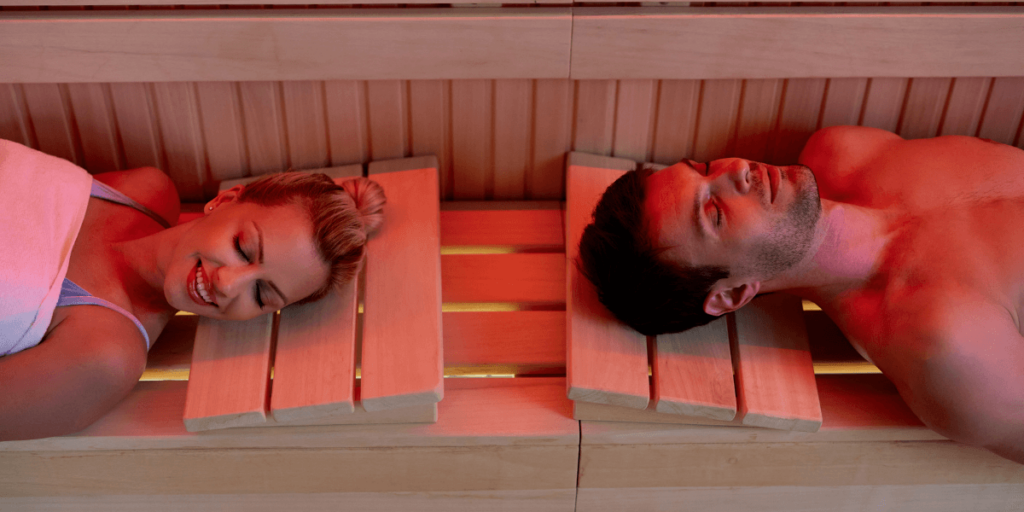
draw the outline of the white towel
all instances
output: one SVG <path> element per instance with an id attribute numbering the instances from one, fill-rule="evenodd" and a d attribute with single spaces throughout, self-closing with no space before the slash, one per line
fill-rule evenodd
<path id="1" fill-rule="evenodd" d="M 65 160 L 48 155 L 16 143 L 0 139 L 0 357 L 38 345 L 50 324 L 68 267 L 71 251 L 82 225 L 88 204 L 92 178 L 85 170 Z"/>

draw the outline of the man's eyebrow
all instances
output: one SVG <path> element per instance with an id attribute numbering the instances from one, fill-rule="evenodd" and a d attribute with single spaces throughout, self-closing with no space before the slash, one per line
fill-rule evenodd
<path id="1" fill-rule="evenodd" d="M 707 237 L 707 232 L 704 224 L 701 220 L 701 202 L 699 196 L 700 188 L 699 185 L 695 193 L 693 212 L 691 216 L 696 231 L 702 240 Z M 681 160 L 695 171 L 699 173 L 697 166 L 701 164 L 689 158 L 685 158 Z"/>
<path id="2" fill-rule="evenodd" d="M 264 238 L 262 230 L 257 223 L 253 222 L 253 224 L 257 231 L 258 247 L 258 262 L 262 265 L 264 261 Z M 267 280 L 266 282 L 283 301 L 286 306 L 289 302 L 285 296 L 275 284 L 271 281 Z"/>

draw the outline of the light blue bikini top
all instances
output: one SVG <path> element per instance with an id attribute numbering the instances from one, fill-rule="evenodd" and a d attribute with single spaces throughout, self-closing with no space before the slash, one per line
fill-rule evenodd
<path id="1" fill-rule="evenodd" d="M 105 307 L 115 311 L 125 316 L 137 326 L 146 342 L 146 350 L 150 350 L 151 342 L 147 332 L 138 319 L 125 309 L 108 301 L 94 296 L 70 280 L 65 278 L 62 284 L 60 295 L 56 307 L 83 305 L 91 305 Z M 149 216 L 165 228 L 172 227 L 162 218 L 144 206 L 122 193 L 94 179 L 90 193 L 90 197 L 102 199 L 113 203 L 131 207 Z"/>

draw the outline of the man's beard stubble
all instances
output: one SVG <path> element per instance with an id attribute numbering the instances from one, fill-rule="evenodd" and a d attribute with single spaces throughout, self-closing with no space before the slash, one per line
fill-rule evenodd
<path id="1" fill-rule="evenodd" d="M 786 213 L 775 222 L 767 237 L 757 245 L 754 264 L 758 273 L 765 276 L 774 276 L 792 267 L 804 258 L 811 248 L 817 223 L 821 214 L 821 203 L 815 177 L 809 168 L 804 166 L 795 169 L 791 167 L 784 172 L 799 172 L 797 198 Z"/>

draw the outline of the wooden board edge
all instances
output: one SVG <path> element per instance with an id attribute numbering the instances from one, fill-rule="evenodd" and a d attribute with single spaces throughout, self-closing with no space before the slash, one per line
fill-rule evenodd
<path id="1" fill-rule="evenodd" d="M 634 160 L 592 154 L 579 152 L 570 152 L 566 161 L 566 167 L 574 166 L 598 168 L 626 171 L 631 171 L 635 169 L 637 164 Z"/>
<path id="2" fill-rule="evenodd" d="M 368 412 L 377 412 L 392 409 L 404 408 L 428 404 L 435 404 L 443 399 L 443 382 L 442 385 L 442 391 L 434 390 L 410 394 L 385 396 L 361 400 L 363 408 Z"/>
<path id="3" fill-rule="evenodd" d="M 737 407 L 730 408 L 713 405 L 708 405 L 685 402 L 677 402 L 670 400 L 660 399 L 654 403 L 654 409 L 657 413 L 699 417 L 728 422 L 732 422 L 737 417 Z"/>
<path id="4" fill-rule="evenodd" d="M 439 169 L 438 160 L 434 155 L 397 159 L 371 162 L 367 168 L 367 172 L 368 176 L 386 173 L 429 168 Z"/>
<path id="5" fill-rule="evenodd" d="M 780 430 L 785 430 L 814 433 L 819 431 L 822 424 L 820 416 L 816 419 L 796 418 L 786 418 L 772 417 L 761 414 L 753 413 L 748 413 L 741 420 L 742 424 L 746 426 L 752 426 Z"/>
<path id="6" fill-rule="evenodd" d="M 650 397 L 645 395 L 631 395 L 606 391 L 604 390 L 584 388 L 567 384 L 568 388 L 567 397 L 575 402 L 587 402 L 606 405 L 622 407 L 635 410 L 643 410 L 647 408 L 650 402 Z"/>
<path id="7" fill-rule="evenodd" d="M 438 403 L 420 405 L 379 411 L 367 411 L 357 402 L 354 406 L 353 412 L 321 416 L 323 417 L 282 421 L 274 418 L 268 420 L 266 427 L 352 425 L 383 424 L 423 424 L 436 423 L 438 419 Z"/>
<path id="8" fill-rule="evenodd" d="M 184 424 L 187 432 L 197 432 L 230 428 L 259 426 L 267 423 L 267 416 L 265 412 L 249 411 L 251 412 L 196 418 L 184 418 Z"/>
<path id="9" fill-rule="evenodd" d="M 325 417 L 331 417 L 339 415 L 347 415 L 355 412 L 355 403 L 350 401 L 307 406 L 276 409 L 272 409 L 267 419 L 267 423 L 284 424 L 305 424 L 312 421 L 314 422 Z"/>
<path id="10" fill-rule="evenodd" d="M 573 401 L 573 418 L 579 421 L 640 423 L 651 423 L 706 426 L 743 426 L 739 419 L 728 421 L 712 419 L 711 418 L 661 413 L 651 409 L 638 410 L 615 406 L 578 401 Z"/>

